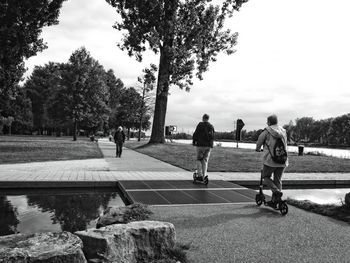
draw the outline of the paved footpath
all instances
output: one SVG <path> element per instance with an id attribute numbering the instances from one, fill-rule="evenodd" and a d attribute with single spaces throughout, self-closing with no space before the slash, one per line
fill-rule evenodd
<path id="1" fill-rule="evenodd" d="M 182 169 L 160 161 L 156 159 L 124 147 L 122 158 L 115 158 L 115 144 L 105 139 L 101 139 L 98 143 L 101 150 L 105 158 L 99 159 L 77 160 L 38 162 L 15 164 L 4 164 L 0 165 L 0 188 L 9 187 L 31 187 L 34 185 L 46 187 L 55 186 L 113 186 L 117 180 L 187 180 L 192 178 L 192 173 Z M 307 184 L 312 184 L 317 183 L 336 186 L 345 184 L 350 185 L 350 173 L 322 173 L 318 174 L 312 173 L 305 174 L 299 173 L 284 173 L 284 185 L 300 183 Z M 260 173 L 249 173 L 213 172 L 208 173 L 211 180 L 224 180 L 246 185 L 256 185 L 260 177 Z"/>
<path id="2" fill-rule="evenodd" d="M 350 256 L 350 229 L 349 224 L 295 208 L 291 206 L 288 214 L 282 217 L 279 212 L 266 207 L 258 207 L 253 204 L 221 204 L 207 205 L 187 205 L 151 206 L 153 213 L 153 219 L 171 222 L 175 225 L 177 240 L 183 244 L 191 244 L 188 253 L 190 261 L 194 263 L 271 262 L 349 262 Z M 70 186 L 85 182 L 90 184 L 113 183 L 117 180 L 181 180 L 191 179 L 191 173 L 128 149 L 124 149 L 122 158 L 114 158 L 114 144 L 105 140 L 100 140 L 99 145 L 104 155 L 104 159 L 96 159 L 22 164 L 0 165 L 0 187 L 19 186 L 37 186 L 41 183 L 51 183 L 53 187 L 63 182 Z M 231 180 L 248 179 L 254 180 L 260 174 L 230 173 L 209 173 L 210 178 Z M 327 178 L 334 180 L 348 179 L 349 174 L 320 174 L 322 175 L 311 175 L 321 179 Z M 291 177 L 295 180 L 300 175 L 300 180 L 311 177 L 308 175 L 286 174 L 285 178 Z"/>

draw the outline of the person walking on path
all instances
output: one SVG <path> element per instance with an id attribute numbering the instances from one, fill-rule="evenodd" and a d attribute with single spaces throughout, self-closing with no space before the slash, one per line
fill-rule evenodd
<path id="1" fill-rule="evenodd" d="M 114 140 L 116 144 L 116 157 L 121 157 L 122 152 L 123 144 L 125 141 L 125 134 L 122 127 L 120 125 L 114 135 Z"/>
<path id="2" fill-rule="evenodd" d="M 213 147 L 214 135 L 214 129 L 213 125 L 209 123 L 209 114 L 204 114 L 202 118 L 202 122 L 199 122 L 193 135 L 193 145 L 196 146 L 197 162 L 197 168 L 198 176 L 204 179 L 207 177 L 207 170 L 210 153 Z"/>
<path id="3" fill-rule="evenodd" d="M 272 204 L 276 204 L 281 199 L 282 195 L 282 176 L 285 169 L 288 165 L 287 148 L 287 137 L 286 132 L 284 128 L 278 125 L 278 119 L 276 115 L 272 115 L 267 118 L 267 126 L 259 136 L 256 145 L 256 151 L 260 152 L 261 147 L 263 146 L 264 155 L 263 156 L 263 160 L 262 177 L 266 185 L 271 189 L 272 193 L 272 198 L 271 200 Z M 276 160 L 275 156 L 280 155 L 279 151 L 283 154 L 282 158 Z M 273 173 L 273 181 L 271 178 Z"/>

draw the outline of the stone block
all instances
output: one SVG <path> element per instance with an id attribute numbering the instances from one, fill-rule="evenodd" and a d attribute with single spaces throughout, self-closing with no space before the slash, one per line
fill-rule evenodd
<path id="1" fill-rule="evenodd" d="M 132 204 L 127 206 L 117 207 L 109 207 L 104 211 L 103 215 L 100 216 L 97 221 L 96 228 L 98 228 L 114 224 L 124 224 L 128 223 L 132 221 L 136 221 L 147 220 L 152 212 L 145 205 L 135 203 L 137 204 Z"/>
<path id="2" fill-rule="evenodd" d="M 68 263 L 87 263 L 82 250 L 82 241 L 76 236 L 68 232 L 56 232 L 58 233 L 49 232 L 47 233 L 40 233 L 28 235 L 20 234 L 9 235 L 0 237 L 0 263 L 25 263 L 29 262 L 44 263 L 59 263 L 63 262 Z"/>
<path id="3" fill-rule="evenodd" d="M 174 225 L 168 222 L 152 221 L 137 221 L 126 224 L 117 224 L 111 225 L 97 229 L 89 229 L 85 231 L 79 231 L 75 233 L 83 241 L 85 257 L 89 260 L 98 258 L 110 262 L 132 263 L 141 262 L 152 262 L 152 259 L 159 258 L 170 249 L 174 247 L 176 238 Z"/>

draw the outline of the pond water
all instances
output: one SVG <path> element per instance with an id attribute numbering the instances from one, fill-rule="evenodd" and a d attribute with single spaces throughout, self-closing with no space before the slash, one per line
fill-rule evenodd
<path id="1" fill-rule="evenodd" d="M 124 202 L 114 189 L 84 190 L 68 190 L 39 190 L 35 192 L 25 193 L 23 191 L 20 193 L 13 192 L 4 194 L 0 192 L 0 235 L 7 235 L 17 233 L 29 234 L 37 232 L 62 231 L 66 231 L 73 232 L 90 228 L 95 227 L 98 216 L 109 206 L 124 206 Z"/>
<path id="2" fill-rule="evenodd" d="M 332 204 L 341 205 L 341 200 L 344 201 L 345 195 L 345 194 L 350 192 L 350 188 L 336 188 L 334 189 L 302 189 L 294 190 L 296 189 L 287 190 L 283 190 L 283 198 L 290 198 L 298 200 L 307 200 L 320 204 Z"/>
<path id="3" fill-rule="evenodd" d="M 346 149 L 338 149 L 324 148 L 308 147 L 304 147 L 304 153 L 323 154 L 327 156 L 331 156 L 336 157 L 350 159 L 350 150 Z M 234 142 L 221 142 L 215 141 L 214 144 L 216 146 L 229 147 L 236 148 L 238 143 Z M 255 149 L 256 144 L 252 143 L 245 143 L 239 142 L 238 144 L 238 148 L 249 149 Z M 289 152 L 298 153 L 298 147 L 296 146 L 288 146 L 288 150 Z M 191 144 L 193 140 L 171 140 L 174 142 L 187 144 Z"/>

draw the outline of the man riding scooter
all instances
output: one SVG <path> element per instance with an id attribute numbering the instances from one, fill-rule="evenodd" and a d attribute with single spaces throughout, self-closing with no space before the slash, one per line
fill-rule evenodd
<path id="1" fill-rule="evenodd" d="M 284 128 L 278 125 L 278 119 L 276 115 L 272 115 L 267 118 L 267 126 L 259 136 L 256 145 L 256 151 L 260 152 L 261 147 L 263 146 L 263 153 L 264 151 L 263 160 L 262 177 L 265 184 L 271 189 L 272 193 L 272 198 L 269 205 L 276 207 L 281 200 L 282 194 L 282 176 L 285 169 L 288 165 L 287 148 L 287 137 L 286 132 Z M 281 156 L 277 156 L 281 153 L 279 152 L 283 152 Z M 271 178 L 273 173 L 273 181 Z M 275 145 L 280 143 L 282 145 Z"/>

